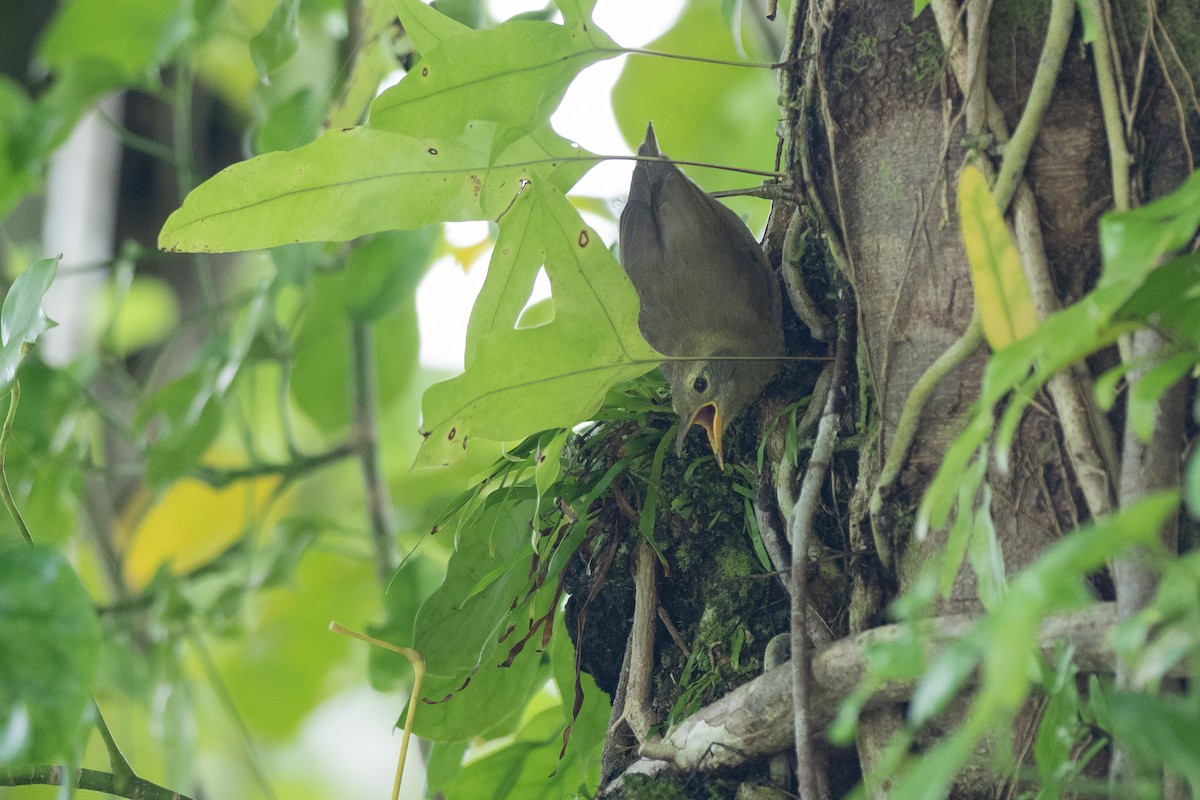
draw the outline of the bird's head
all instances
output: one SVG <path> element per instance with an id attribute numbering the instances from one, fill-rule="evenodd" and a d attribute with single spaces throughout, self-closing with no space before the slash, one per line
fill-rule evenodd
<path id="1" fill-rule="evenodd" d="M 733 419 L 752 401 L 756 398 L 775 371 L 775 363 L 768 361 L 742 361 L 714 359 L 687 363 L 671 376 L 673 404 L 680 420 L 677 442 L 677 453 L 681 455 L 684 442 L 692 425 L 699 425 L 704 428 L 719 465 L 723 468 L 722 438 L 725 424 Z"/>

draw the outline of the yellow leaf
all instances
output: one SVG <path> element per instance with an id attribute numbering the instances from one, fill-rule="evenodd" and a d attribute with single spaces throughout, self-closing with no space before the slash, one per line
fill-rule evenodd
<path id="1" fill-rule="evenodd" d="M 1017 251 L 1001 213 L 980 170 L 972 165 L 966 165 L 960 175 L 958 193 L 958 205 L 964 245 L 970 263 L 975 299 L 986 339 L 993 350 L 998 350 L 1033 333 L 1038 323 L 1032 295 Z"/>
<path id="2" fill-rule="evenodd" d="M 118 541 L 125 542 L 124 575 L 127 586 L 134 592 L 144 588 L 164 564 L 175 574 L 184 574 L 212 561 L 250 531 L 269 526 L 270 520 L 264 518 L 264 511 L 280 481 L 278 475 L 234 482 L 220 490 L 194 478 L 183 478 L 173 484 L 154 502 L 144 487 L 125 508 L 117 524 Z M 229 453 L 210 453 L 204 461 L 211 466 L 228 466 L 231 460 Z M 270 517 L 276 519 L 280 511 L 276 502 Z"/>

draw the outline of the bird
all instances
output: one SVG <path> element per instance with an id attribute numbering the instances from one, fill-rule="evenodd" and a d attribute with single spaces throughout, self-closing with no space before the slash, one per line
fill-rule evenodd
<path id="1" fill-rule="evenodd" d="M 675 452 L 681 457 L 686 436 L 694 424 L 703 427 L 719 467 L 724 468 L 722 441 L 725 426 L 759 395 L 775 373 L 784 350 L 781 299 L 778 282 L 759 243 L 736 214 L 698 186 L 660 152 L 652 122 L 638 151 L 627 202 L 620 216 L 619 258 L 640 299 L 639 328 L 646 341 L 662 355 L 688 359 L 663 361 L 662 370 L 672 389 L 672 405 L 680 420 Z"/>

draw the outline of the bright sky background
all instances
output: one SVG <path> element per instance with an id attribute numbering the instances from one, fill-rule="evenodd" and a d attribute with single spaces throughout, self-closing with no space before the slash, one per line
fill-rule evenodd
<path id="1" fill-rule="evenodd" d="M 423 366 L 461 372 L 469 312 L 486 274 L 486 258 L 480 259 L 467 273 L 448 256 L 434 264 L 416 291 L 420 330 L 420 359 Z M 611 107 L 610 92 L 628 55 L 599 63 L 583 71 L 571 86 L 551 122 L 558 133 L 596 154 L 629 155 L 633 153 L 619 133 Z M 685 0 L 599 0 L 593 16 L 595 23 L 624 47 L 643 47 L 666 31 L 677 18 Z M 633 166 L 631 161 L 614 161 L 598 164 L 574 188 L 571 193 L 610 200 L 616 212 L 627 191 Z M 480 241 L 487 236 L 487 222 L 448 223 L 446 236 L 453 245 L 466 246 Z M 504 19 L 521 12 L 545 8 L 545 0 L 489 0 L 488 7 L 496 19 Z M 594 227 L 608 245 L 616 236 L 615 226 L 609 221 L 586 213 L 585 220 Z M 550 290 L 543 272 L 534 287 L 533 300 L 549 296 Z"/>

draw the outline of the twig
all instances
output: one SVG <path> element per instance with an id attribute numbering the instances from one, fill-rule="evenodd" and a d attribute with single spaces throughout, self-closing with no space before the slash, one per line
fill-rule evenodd
<path id="1" fill-rule="evenodd" d="M 135 776 L 125 789 L 118 789 L 116 777 L 110 773 L 85 768 L 75 770 L 69 783 L 77 789 L 102 793 L 137 800 L 192 800 L 188 796 Z M 36 765 L 27 768 L 0 770 L 0 785 L 13 786 L 45 785 L 63 786 L 64 769 L 57 765 Z"/>
<path id="2" fill-rule="evenodd" d="M 833 453 L 837 436 L 841 398 L 845 396 L 845 381 L 849 369 L 850 343 L 854 330 L 849 302 L 843 298 L 839 315 L 840 330 L 829 391 L 825 402 L 808 468 L 805 473 L 799 497 L 790 512 L 789 528 L 793 545 L 791 569 L 792 592 L 790 621 L 793 704 L 797 785 L 800 796 L 806 800 L 816 800 L 824 796 L 821 790 L 813 743 L 814 730 L 808 715 L 811 683 L 810 644 L 807 615 L 807 552 L 821 492 Z"/>
<path id="3" fill-rule="evenodd" d="M 653 548 L 645 537 L 639 537 L 635 559 L 635 607 L 628 649 L 629 656 L 628 673 L 624 706 L 616 723 L 625 722 L 639 743 L 647 746 L 648 732 L 655 721 L 649 710 L 654 660 L 656 610 L 658 606 L 656 578 L 657 557 Z"/>
<path id="4" fill-rule="evenodd" d="M 392 552 L 395 529 L 389 490 L 383 475 L 378 446 L 378 422 L 377 393 L 372 327 L 362 323 L 355 323 L 352 327 L 352 402 L 354 417 L 355 437 L 359 443 L 359 456 L 370 519 L 377 577 L 383 586 L 389 582 L 395 569 Z"/>
<path id="5" fill-rule="evenodd" d="M 298 455 L 290 461 L 279 463 L 262 463 L 240 468 L 224 469 L 206 466 L 195 467 L 191 472 L 191 476 L 215 488 L 222 488 L 239 481 L 268 476 L 279 476 L 287 483 L 306 474 L 357 454 L 361 448 L 357 442 L 348 441 L 337 445 L 327 451 L 313 455 Z"/>
<path id="6" fill-rule="evenodd" d="M 17 506 L 9 485 L 6 468 L 7 447 L 20 397 L 20 382 L 14 379 L 10 392 L 10 405 L 3 426 L 0 430 L 0 492 L 9 513 L 26 543 L 30 545 L 34 544 L 31 534 Z"/>
<path id="7" fill-rule="evenodd" d="M 179 59 L 172 94 L 172 144 L 179 200 L 181 204 L 195 186 L 195 176 L 192 159 L 193 147 L 191 127 L 193 122 L 192 111 L 192 88 L 193 72 L 191 64 L 185 59 Z M 215 335 L 220 331 L 217 310 L 217 292 L 207 261 L 197 253 L 190 257 L 205 316 L 210 332 Z"/>

